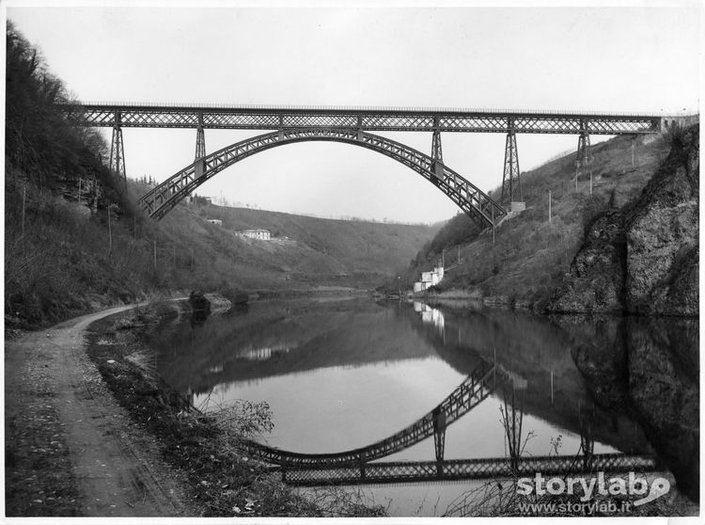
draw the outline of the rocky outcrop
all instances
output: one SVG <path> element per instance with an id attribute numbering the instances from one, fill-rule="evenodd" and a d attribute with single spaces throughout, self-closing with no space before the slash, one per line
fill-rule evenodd
<path id="1" fill-rule="evenodd" d="M 623 216 L 618 211 L 600 216 L 588 230 L 582 247 L 571 264 L 571 271 L 567 278 L 562 292 L 555 298 L 550 307 L 551 311 L 574 313 L 618 313 L 624 310 L 622 298 L 624 283 L 624 263 L 626 256 L 626 240 L 623 227 Z"/>
<path id="2" fill-rule="evenodd" d="M 672 135 L 672 151 L 635 202 L 616 212 L 608 212 L 597 217 L 587 229 L 584 244 L 575 257 L 562 289 L 553 298 L 548 309 L 555 312 L 592 313 L 635 313 L 649 315 L 698 316 L 698 265 L 699 255 L 698 234 L 699 162 L 698 131 L 697 126 Z"/>
<path id="3" fill-rule="evenodd" d="M 602 407 L 618 414 L 627 414 L 638 421 L 649 441 L 676 479 L 680 490 L 695 502 L 699 497 L 699 368 L 698 361 L 699 341 L 697 319 L 650 319 L 635 317 L 605 318 L 604 324 L 596 323 L 595 333 L 587 337 L 583 334 L 576 338 L 572 351 L 573 358 L 595 402 Z M 562 327 L 566 321 L 561 318 L 556 320 Z"/>

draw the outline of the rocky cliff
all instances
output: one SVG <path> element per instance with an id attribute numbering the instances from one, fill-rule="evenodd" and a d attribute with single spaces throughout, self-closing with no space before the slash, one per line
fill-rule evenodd
<path id="1" fill-rule="evenodd" d="M 548 310 L 556 312 L 591 313 L 633 313 L 651 315 L 698 316 L 698 271 L 699 249 L 698 237 L 699 159 L 699 135 L 697 125 L 685 130 L 676 130 L 670 135 L 672 146 L 669 155 L 653 176 L 637 200 L 620 209 L 601 214 L 587 227 L 584 242 L 574 259 L 563 286 L 551 301 Z"/>

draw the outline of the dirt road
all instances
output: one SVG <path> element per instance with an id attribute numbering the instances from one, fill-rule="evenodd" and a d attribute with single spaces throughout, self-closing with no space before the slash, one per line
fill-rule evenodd
<path id="1" fill-rule="evenodd" d="M 115 516 L 177 516 L 186 514 L 180 480 L 160 459 L 154 439 L 139 430 L 114 399 L 84 351 L 84 333 L 88 325 L 96 320 L 130 307 L 119 307 L 77 318 L 42 331 L 27 333 L 5 345 L 6 505 L 6 513 L 11 516 L 54 515 Z"/>

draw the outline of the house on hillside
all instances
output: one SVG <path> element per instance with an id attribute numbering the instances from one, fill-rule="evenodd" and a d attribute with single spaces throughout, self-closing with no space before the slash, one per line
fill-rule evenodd
<path id="1" fill-rule="evenodd" d="M 207 219 L 207 222 L 218 226 L 222 226 L 222 220 L 218 219 Z"/>
<path id="2" fill-rule="evenodd" d="M 263 229 L 253 229 L 249 230 L 245 230 L 237 233 L 240 235 L 248 238 L 267 241 L 271 240 L 271 234 L 269 230 Z"/>
<path id="3" fill-rule="evenodd" d="M 438 265 L 440 266 L 435 267 L 433 271 L 427 272 L 422 272 L 421 276 L 421 280 L 414 283 L 413 288 L 414 293 L 418 293 L 422 292 L 426 290 L 432 286 L 435 286 L 440 283 L 444 276 L 444 269 L 442 265 Z"/>

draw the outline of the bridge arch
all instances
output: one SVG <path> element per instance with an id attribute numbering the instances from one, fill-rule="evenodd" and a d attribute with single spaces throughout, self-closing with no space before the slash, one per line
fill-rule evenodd
<path id="1" fill-rule="evenodd" d="M 359 130 L 341 129 L 308 129 L 285 130 L 259 135 L 230 145 L 197 160 L 151 190 L 140 198 L 140 204 L 149 215 L 158 220 L 162 218 L 182 200 L 202 184 L 223 170 L 245 158 L 278 146 L 307 141 L 332 141 L 360 146 L 388 156 L 412 169 L 431 182 L 472 218 L 487 227 L 497 223 L 506 213 L 503 207 L 474 185 L 441 162 L 411 147 L 384 137 Z"/>
<path id="2" fill-rule="evenodd" d="M 443 418 L 443 426 L 447 427 L 476 407 L 498 388 L 513 379 L 501 366 L 482 361 L 460 385 L 431 411 L 409 426 L 390 436 L 365 447 L 334 453 L 310 454 L 283 450 L 251 441 L 244 441 L 244 447 L 248 454 L 268 463 L 286 467 L 305 468 L 335 467 L 342 465 L 358 465 L 379 459 L 403 450 L 432 436 L 437 437 L 439 416 Z"/>

